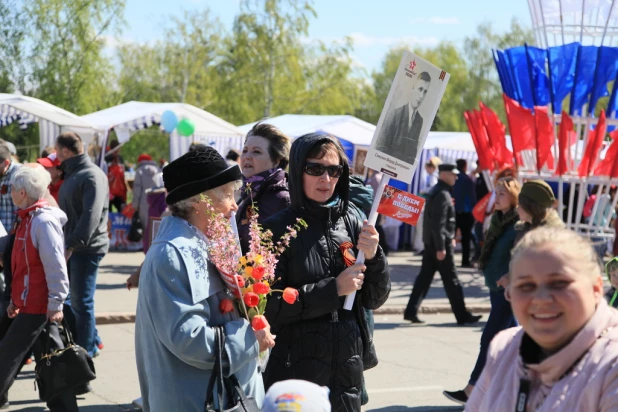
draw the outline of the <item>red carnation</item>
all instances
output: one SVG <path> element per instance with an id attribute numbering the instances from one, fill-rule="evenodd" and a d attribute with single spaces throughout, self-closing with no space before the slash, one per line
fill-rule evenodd
<path id="1" fill-rule="evenodd" d="M 266 319 L 263 315 L 256 315 L 252 320 L 251 324 L 254 330 L 260 330 L 265 329 L 268 325 L 268 323 Z"/>
<path id="2" fill-rule="evenodd" d="M 253 285 L 253 290 L 256 294 L 260 295 L 268 293 L 270 290 L 270 286 L 262 282 L 258 282 Z"/>
<path id="3" fill-rule="evenodd" d="M 245 282 L 243 277 L 239 275 L 236 275 L 234 276 L 237 282 L 239 287 L 242 288 L 245 286 Z"/>
<path id="4" fill-rule="evenodd" d="M 249 292 L 245 294 L 244 298 L 243 298 L 246 305 L 250 308 L 256 307 L 259 303 L 259 297 L 257 294 L 252 292 Z"/>
<path id="5" fill-rule="evenodd" d="M 251 276 L 256 280 L 262 280 L 263 276 L 264 276 L 265 268 L 262 266 L 258 266 L 253 268 L 253 271 Z"/>
<path id="6" fill-rule="evenodd" d="M 298 298 L 299 294 L 298 290 L 289 287 L 284 289 L 283 294 L 283 299 L 289 304 L 294 304 Z"/>
<path id="7" fill-rule="evenodd" d="M 232 301 L 229 299 L 224 299 L 220 301 L 219 308 L 221 312 L 225 314 L 225 313 L 232 312 L 234 308 L 233 305 Z"/>

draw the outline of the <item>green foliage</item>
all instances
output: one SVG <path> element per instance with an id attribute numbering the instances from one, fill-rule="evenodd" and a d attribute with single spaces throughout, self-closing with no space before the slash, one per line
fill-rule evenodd
<path id="1" fill-rule="evenodd" d="M 136 165 L 138 156 L 143 153 L 149 154 L 155 161 L 162 159 L 169 160 L 169 135 L 160 131 L 157 127 L 153 127 L 145 130 L 141 130 L 132 135 L 131 139 L 121 147 L 120 152 L 126 164 Z"/>
<path id="2" fill-rule="evenodd" d="M 475 107 L 482 101 L 495 110 L 504 119 L 501 91 L 490 48 L 504 48 L 533 42 L 532 32 L 514 19 L 507 33 L 497 34 L 490 23 L 480 24 L 475 35 L 465 38 L 461 49 L 448 41 L 429 48 L 392 47 L 384 57 L 381 67 L 369 74 L 358 68 L 351 56 L 355 46 L 350 38 L 329 43 L 307 40 L 309 26 L 316 15 L 312 0 L 242 0 L 232 29 L 226 31 L 208 8 L 175 16 L 164 28 L 161 40 L 144 44 L 128 42 L 118 44 L 113 55 L 106 47 L 125 25 L 122 15 L 126 0 L 1 0 L 0 5 L 0 92 L 19 92 L 45 100 L 77 114 L 85 114 L 133 100 L 153 102 L 186 102 L 208 111 L 234 124 L 243 124 L 287 113 L 310 114 L 352 114 L 373 124 L 377 123 L 404 49 L 408 48 L 450 73 L 451 77 L 432 130 L 460 131 L 467 130 L 462 112 Z M 156 158 L 169 156 L 168 136 L 153 128 L 137 133 L 121 150 L 128 162 L 135 162 L 138 155 L 145 152 Z M 31 127 L 24 133 L 15 126 L 0 129 L 0 135 L 20 147 L 37 146 L 39 128 Z M 31 160 L 36 153 L 22 152 Z"/>

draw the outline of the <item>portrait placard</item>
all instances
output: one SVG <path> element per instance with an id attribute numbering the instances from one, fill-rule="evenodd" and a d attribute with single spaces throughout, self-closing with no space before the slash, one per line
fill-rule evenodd
<path id="1" fill-rule="evenodd" d="M 365 160 L 365 166 L 384 173 L 399 180 L 408 182 L 412 180 L 416 165 L 439 106 L 450 77 L 448 73 L 409 51 L 405 51 L 403 55 L 373 137 L 370 149 Z"/>

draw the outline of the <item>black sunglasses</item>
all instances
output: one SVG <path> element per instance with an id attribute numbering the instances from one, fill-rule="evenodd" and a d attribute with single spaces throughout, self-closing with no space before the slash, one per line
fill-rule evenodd
<path id="1" fill-rule="evenodd" d="M 327 166 L 317 163 L 307 163 L 304 168 L 304 172 L 312 176 L 322 176 L 326 170 L 329 176 L 333 178 L 338 178 L 342 175 L 343 171 L 343 165 L 335 165 Z"/>

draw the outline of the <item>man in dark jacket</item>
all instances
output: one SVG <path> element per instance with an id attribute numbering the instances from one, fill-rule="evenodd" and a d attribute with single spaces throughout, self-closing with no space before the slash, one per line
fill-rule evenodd
<path id="1" fill-rule="evenodd" d="M 476 194 L 476 188 L 474 182 L 467 174 L 467 161 L 464 159 L 457 159 L 457 168 L 460 174 L 453 188 L 455 201 L 456 219 L 456 229 L 459 229 L 461 233 L 462 253 L 462 267 L 468 268 L 472 267 L 470 260 L 470 243 L 472 239 L 472 229 L 475 221 L 472 212 L 477 201 Z"/>
<path id="2" fill-rule="evenodd" d="M 361 408 L 361 389 L 363 385 L 363 370 L 376 366 L 377 360 L 364 309 L 377 309 L 387 300 L 390 290 L 390 279 L 387 261 L 380 247 L 375 244 L 375 253 L 366 253 L 364 278 L 358 286 L 355 301 L 351 312 L 342 308 L 346 293 L 341 293 L 341 286 L 351 275 L 356 283 L 359 267 L 354 262 L 357 249 L 369 232 L 376 231 L 359 219 L 359 212 L 349 203 L 350 189 L 347 159 L 338 141 L 331 136 L 316 133 L 300 137 L 293 143 L 290 155 L 289 183 L 291 206 L 266 221 L 263 226 L 273 231 L 273 239 L 277 240 L 299 218 L 303 218 L 309 227 L 300 231 L 280 257 L 275 275 L 278 280 L 271 289 L 296 288 L 300 294 L 292 305 L 282 300 L 281 293 L 275 292 L 269 297 L 265 313 L 277 338 L 277 344 L 273 349 L 264 375 L 265 387 L 286 379 L 304 379 L 329 388 L 333 411 L 359 412 Z M 316 200 L 316 192 L 325 199 Z"/>
<path id="3" fill-rule="evenodd" d="M 100 262 L 109 249 L 108 227 L 108 211 L 109 191 L 107 175 L 93 163 L 84 151 L 82 140 L 75 132 L 65 132 L 56 139 L 56 150 L 65 178 L 59 193 L 59 206 L 67 215 L 68 221 L 64 228 L 66 254 L 70 283 L 70 297 L 65 304 L 70 305 L 75 318 L 75 342 L 86 349 L 91 356 L 98 354 L 94 309 L 94 296 L 96 288 L 96 280 Z"/>
<path id="4" fill-rule="evenodd" d="M 460 325 L 477 322 L 481 317 L 473 315 L 466 310 L 462 286 L 457 277 L 453 252 L 456 226 L 455 219 L 455 213 L 451 191 L 459 173 L 455 165 L 443 164 L 439 166 L 439 181 L 428 193 L 425 206 L 423 225 L 423 239 L 424 247 L 421 270 L 415 281 L 412 293 L 404 314 L 404 319 L 416 323 L 424 323 L 417 316 L 421 303 L 427 294 L 436 271 L 440 272 L 446 293 L 457 321 Z"/>

